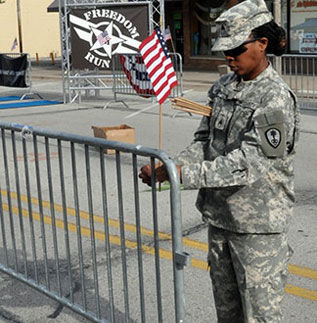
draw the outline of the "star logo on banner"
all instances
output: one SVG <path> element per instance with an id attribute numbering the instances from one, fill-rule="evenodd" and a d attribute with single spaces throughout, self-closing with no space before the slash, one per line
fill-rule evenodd
<path id="1" fill-rule="evenodd" d="M 91 26 L 91 29 L 96 38 L 95 42 L 90 49 L 91 51 L 103 48 L 106 53 L 110 59 L 112 56 L 112 49 L 113 45 L 119 44 L 125 42 L 125 40 L 119 37 L 113 35 L 113 22 L 110 22 L 106 29 L 105 30 L 101 30 L 97 28 Z M 103 34 L 107 34 L 108 38 L 108 41 L 104 42 L 100 42 L 100 36 L 101 38 Z"/>

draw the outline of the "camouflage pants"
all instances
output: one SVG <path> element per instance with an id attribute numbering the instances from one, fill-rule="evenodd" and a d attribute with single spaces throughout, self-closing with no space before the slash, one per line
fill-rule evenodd
<path id="1" fill-rule="evenodd" d="M 209 246 L 209 251 L 208 260 L 211 267 L 210 274 L 212 281 L 216 309 L 219 323 L 278 323 L 283 322 L 283 317 L 281 311 L 281 304 L 284 294 L 285 284 L 288 271 L 287 264 L 292 252 L 287 241 L 287 237 L 285 233 L 275 234 L 241 234 L 228 231 L 214 227 L 210 225 L 208 234 Z"/>

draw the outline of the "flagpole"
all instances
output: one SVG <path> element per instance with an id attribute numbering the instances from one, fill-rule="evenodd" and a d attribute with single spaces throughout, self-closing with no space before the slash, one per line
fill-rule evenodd
<path id="1" fill-rule="evenodd" d="M 21 11 L 20 0 L 17 0 L 17 11 L 18 27 L 19 43 L 19 49 L 20 53 L 23 53 L 22 36 L 22 32 L 21 17 Z"/>
<path id="2" fill-rule="evenodd" d="M 159 104 L 159 148 L 161 151 L 162 147 L 162 104 Z M 159 183 L 159 191 L 161 191 L 161 183 Z M 161 165 L 161 161 L 159 164 Z"/>
<path id="3" fill-rule="evenodd" d="M 172 48 L 174 53 L 176 53 L 176 51 L 174 45 L 173 38 L 171 32 L 170 33 L 171 37 L 170 41 L 171 39 Z M 169 24 L 168 27 L 168 28 L 170 32 Z"/>

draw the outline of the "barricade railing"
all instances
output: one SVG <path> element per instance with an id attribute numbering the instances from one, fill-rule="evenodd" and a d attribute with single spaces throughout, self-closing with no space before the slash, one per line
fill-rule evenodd
<path id="1" fill-rule="evenodd" d="M 93 70 L 89 71 L 74 72 L 72 75 L 68 76 L 69 80 L 68 81 L 69 86 L 67 91 L 72 94 L 71 97 L 70 103 L 73 103 L 76 99 L 80 103 L 82 100 L 82 93 L 84 93 L 86 97 L 91 96 L 91 92 L 96 97 L 100 97 L 100 92 L 105 90 L 108 91 L 112 91 L 113 87 L 113 77 L 111 71 L 105 71 Z"/>
<path id="2" fill-rule="evenodd" d="M 285 81 L 295 93 L 298 97 L 301 108 L 316 109 L 317 107 L 317 101 L 316 103 L 317 96 L 316 92 L 317 86 L 315 83 L 316 79 L 317 67 L 317 55 L 293 55 L 285 54 L 280 59 L 278 58 L 273 59 L 273 55 L 269 57 L 274 67 L 277 67 L 277 62 L 280 62 L 280 69 L 282 76 Z"/>
<path id="3" fill-rule="evenodd" d="M 151 85 L 144 63 L 141 63 L 141 54 L 129 54 L 125 55 L 121 54 L 115 54 L 112 61 L 113 81 L 113 86 L 114 102 L 122 102 L 127 106 L 124 101 L 118 99 L 118 94 L 127 95 L 134 95 L 148 98 L 151 97 L 155 97 L 153 90 L 151 92 Z M 183 96 L 183 77 L 182 56 L 178 53 L 170 53 L 170 57 L 175 71 L 178 84 L 177 86 L 173 88 L 169 97 L 171 98 Z M 110 102 L 104 107 L 106 108 L 111 102 Z"/>
<path id="4" fill-rule="evenodd" d="M 188 255 L 183 252 L 182 237 L 180 188 L 175 164 L 163 151 L 91 137 L 75 135 L 1 122 L 0 159 L 2 171 L 0 177 L 0 271 L 39 291 L 90 320 L 96 322 L 185 322 L 183 268 L 188 260 Z M 150 189 L 139 181 L 137 172 L 140 166 L 149 162 L 154 171 L 156 160 L 164 164 L 170 179 L 169 189 L 158 193 L 154 184 Z M 105 154 L 105 149 L 113 149 L 115 154 Z"/>

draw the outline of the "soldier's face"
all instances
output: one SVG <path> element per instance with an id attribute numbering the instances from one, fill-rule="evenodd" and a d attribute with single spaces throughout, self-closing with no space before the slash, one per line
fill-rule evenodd
<path id="1" fill-rule="evenodd" d="M 225 57 L 230 68 L 234 72 L 239 75 L 245 80 L 252 80 L 258 75 L 266 68 L 268 63 L 265 51 L 267 44 L 268 39 L 264 38 L 258 39 L 254 39 L 253 40 L 251 36 L 247 41 L 237 48 L 224 52 Z"/>

